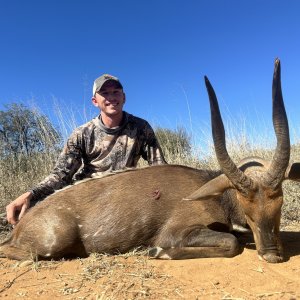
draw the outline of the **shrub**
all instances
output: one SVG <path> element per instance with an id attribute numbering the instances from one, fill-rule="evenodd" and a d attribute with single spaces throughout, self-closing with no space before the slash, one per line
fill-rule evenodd
<path id="1" fill-rule="evenodd" d="M 27 190 L 44 177 L 48 175 L 53 166 L 61 147 L 61 135 L 46 116 L 40 113 L 35 109 L 30 109 L 22 104 L 14 103 L 6 106 L 6 111 L 0 111 L 0 176 L 1 180 L 0 191 L 0 209 L 3 210 L 6 204 Z"/>

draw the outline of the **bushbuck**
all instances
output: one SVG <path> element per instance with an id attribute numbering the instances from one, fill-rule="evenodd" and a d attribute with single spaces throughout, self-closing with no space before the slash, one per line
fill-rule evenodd
<path id="1" fill-rule="evenodd" d="M 286 179 L 299 180 L 299 163 L 289 164 L 290 146 L 288 123 L 281 92 L 280 63 L 276 58 L 273 80 L 273 121 L 277 142 L 274 157 L 270 162 L 259 158 L 244 159 L 237 167 L 227 153 L 225 142 L 225 133 L 215 93 L 206 76 L 205 81 L 210 101 L 212 130 L 215 151 L 220 167 L 220 171 L 203 170 L 177 165 L 164 165 L 124 171 L 105 177 L 88 179 L 53 194 L 28 211 L 15 227 L 10 237 L 0 245 L 1 255 L 13 259 L 21 260 L 30 258 L 55 259 L 70 256 L 84 257 L 93 252 L 116 254 L 126 252 L 138 246 L 150 247 L 149 253 L 151 257 L 165 259 L 179 259 L 213 257 L 231 257 L 240 254 L 242 250 L 236 237 L 231 232 L 233 225 L 244 227 L 249 226 L 253 232 L 258 253 L 261 258 L 272 263 L 282 262 L 283 258 L 279 232 L 280 219 L 283 200 L 282 182 Z"/>

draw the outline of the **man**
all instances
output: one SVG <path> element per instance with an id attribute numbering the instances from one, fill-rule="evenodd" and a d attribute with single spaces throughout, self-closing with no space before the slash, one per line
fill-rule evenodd
<path id="1" fill-rule="evenodd" d="M 9 223 L 14 224 L 23 216 L 27 209 L 43 199 L 48 195 L 72 183 L 73 179 L 77 180 L 90 177 L 93 177 L 128 167 L 136 167 L 138 161 L 141 156 L 151 165 L 162 164 L 166 163 L 159 145 L 153 130 L 147 121 L 136 117 L 122 110 L 126 99 L 122 85 L 117 77 L 105 74 L 95 80 L 93 88 L 93 92 L 92 103 L 100 109 L 100 115 L 89 122 L 81 126 L 74 131 L 69 138 L 51 174 L 44 180 L 31 190 L 18 197 L 6 207 L 7 219 Z"/>

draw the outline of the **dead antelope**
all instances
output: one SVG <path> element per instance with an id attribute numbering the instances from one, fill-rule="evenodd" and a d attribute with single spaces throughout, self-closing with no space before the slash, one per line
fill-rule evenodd
<path id="1" fill-rule="evenodd" d="M 276 263 L 283 260 L 279 231 L 279 226 L 283 199 L 282 182 L 286 179 L 299 179 L 299 164 L 289 164 L 290 146 L 288 124 L 281 92 L 280 71 L 280 62 L 276 59 L 273 81 L 273 121 L 277 139 L 277 146 L 272 161 L 267 162 L 262 159 L 245 159 L 238 167 L 233 163 L 226 150 L 224 128 L 214 91 L 206 76 L 205 81 L 210 100 L 213 137 L 216 154 L 221 168 L 220 172 L 201 170 L 175 165 L 165 165 L 127 171 L 101 178 L 87 180 L 55 193 L 30 210 L 20 221 L 14 229 L 10 238 L 0 246 L 1 254 L 9 258 L 21 260 L 31 258 L 59 258 L 69 256 L 84 257 L 93 252 L 108 253 L 122 253 L 139 246 L 152 247 L 148 254 L 153 257 L 164 259 L 178 259 L 212 257 L 232 257 L 242 252 L 236 237 L 231 233 L 232 225 L 251 226 L 259 256 L 269 262 Z M 200 201 L 182 201 L 187 200 L 202 200 Z"/>

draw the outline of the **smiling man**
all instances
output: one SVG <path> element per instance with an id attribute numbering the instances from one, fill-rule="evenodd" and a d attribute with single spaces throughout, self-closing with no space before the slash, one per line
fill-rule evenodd
<path id="1" fill-rule="evenodd" d="M 92 103 L 101 110 L 99 116 L 74 130 L 65 145 L 51 174 L 36 186 L 20 196 L 12 202 L 6 207 L 8 223 L 15 224 L 23 216 L 27 209 L 54 192 L 72 183 L 73 181 L 103 175 L 112 171 L 135 167 L 140 157 L 148 161 L 148 165 L 164 164 L 166 163 L 162 152 L 153 130 L 147 121 L 129 114 L 123 110 L 126 98 L 122 85 L 118 78 L 111 75 L 105 74 L 94 80 Z"/>

